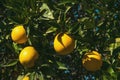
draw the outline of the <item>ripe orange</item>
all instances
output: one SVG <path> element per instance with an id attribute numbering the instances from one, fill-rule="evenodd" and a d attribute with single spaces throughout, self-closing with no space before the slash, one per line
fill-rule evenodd
<path id="1" fill-rule="evenodd" d="M 11 33 L 11 37 L 13 41 L 19 44 L 25 43 L 27 41 L 27 37 L 26 32 L 23 26 L 21 25 L 19 25 L 14 28 L 13 29 Z"/>
<path id="2" fill-rule="evenodd" d="M 83 68 L 84 66 L 86 70 L 91 71 L 96 71 L 100 69 L 102 65 L 102 59 L 101 54 L 97 53 L 99 52 L 93 51 L 88 53 L 87 53 L 83 56 L 82 60 Z"/>
<path id="3" fill-rule="evenodd" d="M 26 76 L 21 80 L 29 80 L 31 79 L 27 76 Z"/>
<path id="4" fill-rule="evenodd" d="M 56 35 L 54 39 L 54 49 L 58 54 L 62 55 L 66 55 L 70 53 L 74 50 L 75 44 L 75 40 L 69 35 L 65 33 L 60 33 Z"/>
<path id="5" fill-rule="evenodd" d="M 39 54 L 38 53 L 35 49 L 35 48 L 31 46 L 27 46 L 29 47 L 25 47 L 20 53 L 19 56 L 19 60 L 22 65 L 26 67 L 33 67 L 34 66 L 34 62 L 38 59 Z"/>

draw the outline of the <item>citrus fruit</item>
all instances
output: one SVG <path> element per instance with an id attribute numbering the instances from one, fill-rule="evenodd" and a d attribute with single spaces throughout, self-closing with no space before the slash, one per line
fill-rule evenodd
<path id="1" fill-rule="evenodd" d="M 29 80 L 31 79 L 27 76 L 26 76 L 21 80 Z"/>
<path id="2" fill-rule="evenodd" d="M 26 42 L 27 41 L 27 37 L 26 32 L 23 26 L 21 25 L 19 25 L 14 28 L 13 29 L 11 33 L 11 37 L 14 42 L 21 44 Z"/>
<path id="3" fill-rule="evenodd" d="M 62 55 L 66 55 L 70 53 L 74 50 L 75 44 L 75 42 L 73 38 L 69 35 L 65 33 L 59 33 L 55 36 L 54 41 L 54 49 L 58 54 Z"/>
<path id="4" fill-rule="evenodd" d="M 91 51 L 93 52 L 89 52 L 84 55 L 82 59 L 83 68 L 84 66 L 86 70 L 91 71 L 96 71 L 100 69 L 102 65 L 102 59 L 101 54 L 96 51 Z"/>
<path id="5" fill-rule="evenodd" d="M 38 53 L 35 49 L 35 48 L 31 46 L 27 46 L 29 47 L 25 47 L 20 53 L 19 56 L 19 60 L 22 65 L 26 67 L 33 67 L 34 66 L 34 62 L 38 59 L 39 54 Z"/>

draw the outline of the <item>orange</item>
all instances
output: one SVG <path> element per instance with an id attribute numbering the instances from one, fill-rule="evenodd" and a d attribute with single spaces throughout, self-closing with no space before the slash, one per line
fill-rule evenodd
<path id="1" fill-rule="evenodd" d="M 19 25 L 14 28 L 13 29 L 11 33 L 11 37 L 13 41 L 19 44 L 22 44 L 26 42 L 27 41 L 27 37 L 26 32 L 23 26 L 21 25 Z"/>
<path id="2" fill-rule="evenodd" d="M 31 79 L 27 76 L 26 76 L 21 80 L 29 80 Z"/>
<path id="3" fill-rule="evenodd" d="M 91 71 L 96 71 L 100 69 L 102 65 L 102 59 L 101 54 L 96 51 L 92 51 L 92 52 L 87 53 L 83 56 L 82 61 L 83 66 L 86 70 Z"/>
<path id="4" fill-rule="evenodd" d="M 56 35 L 54 39 L 54 49 L 58 54 L 62 55 L 66 55 L 70 53 L 74 50 L 75 44 L 75 40 L 69 35 L 65 33 L 60 33 Z"/>
<path id="5" fill-rule="evenodd" d="M 25 47 L 20 53 L 19 56 L 19 60 L 22 65 L 26 67 L 33 67 L 34 66 L 34 62 L 38 59 L 39 54 L 38 53 L 35 49 L 35 48 L 31 46 L 27 46 L 29 47 Z"/>

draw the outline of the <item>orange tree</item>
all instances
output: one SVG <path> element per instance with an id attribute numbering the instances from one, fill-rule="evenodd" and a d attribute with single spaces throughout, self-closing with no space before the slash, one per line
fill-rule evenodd
<path id="1" fill-rule="evenodd" d="M 1 0 L 0 3 L 0 80 L 40 80 L 119 80 L 120 78 L 120 20 L 120 0 L 63 0 Z M 13 28 L 20 25 L 24 27 L 19 30 L 15 30 L 15 40 L 13 40 L 12 35 Z M 25 49 L 29 46 L 34 48 Z M 56 34 L 60 34 L 55 38 Z M 20 44 L 16 43 L 20 41 Z M 21 53 L 22 57 L 19 56 Z M 23 41 L 21 44 L 21 40 Z M 62 55 L 58 54 L 61 53 Z"/>

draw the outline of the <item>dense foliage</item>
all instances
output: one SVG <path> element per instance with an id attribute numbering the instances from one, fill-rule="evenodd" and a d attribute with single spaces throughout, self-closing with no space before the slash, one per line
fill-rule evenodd
<path id="1" fill-rule="evenodd" d="M 120 0 L 0 0 L 0 80 L 21 80 L 23 76 L 27 74 L 30 76 L 31 80 L 119 80 L 120 78 Z M 75 39 L 75 43 L 76 45 L 74 50 L 71 54 L 64 56 L 57 55 L 53 48 L 53 42 L 55 35 L 60 32 L 66 32 L 70 34 Z M 83 54 L 90 50 L 95 50 L 101 53 L 103 62 L 101 69 L 95 72 L 90 72 L 85 69 L 84 68 L 81 62 Z M 34 67 L 32 68 L 24 68 L 20 63 L 18 59 L 20 51 L 26 46 L 27 46 L 30 45 L 34 46 L 39 53 L 39 58 L 36 62 Z M 23 44 L 18 44 L 12 41 L 11 38 L 11 32 L 15 25 L 23 25 L 27 31 L 28 39 L 27 43 Z"/>

